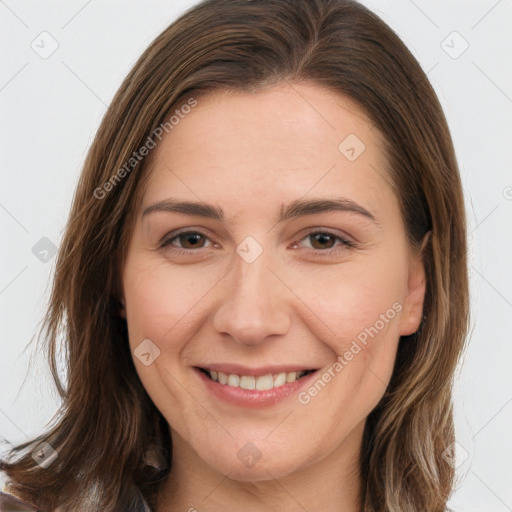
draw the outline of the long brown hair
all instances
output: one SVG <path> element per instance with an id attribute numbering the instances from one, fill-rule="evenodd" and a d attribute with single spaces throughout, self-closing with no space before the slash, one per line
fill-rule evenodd
<path id="1" fill-rule="evenodd" d="M 444 511 L 453 486 L 454 470 L 444 453 L 454 440 L 451 391 L 454 371 L 465 345 L 468 321 L 468 290 L 465 213 L 460 178 L 449 130 L 438 99 L 423 70 L 400 39 L 380 18 L 353 0 L 207 0 L 194 7 L 159 35 L 136 63 L 109 106 L 85 161 L 58 257 L 51 298 L 42 334 L 54 377 L 63 402 L 48 433 L 14 448 L 0 466 L 8 478 L 10 491 L 47 512 L 62 504 L 65 510 L 89 511 L 152 510 L 159 482 L 169 475 L 172 448 L 168 424 L 147 395 L 135 371 L 128 343 L 126 323 L 118 313 L 119 278 L 136 210 L 150 170 L 147 160 L 130 160 L 181 103 L 200 101 L 201 95 L 219 89 L 249 92 L 281 83 L 311 82 L 356 100 L 383 135 L 390 179 L 398 198 L 411 247 L 418 248 L 426 232 L 432 231 L 423 252 L 427 283 L 423 321 L 418 332 L 400 340 L 394 371 L 384 397 L 367 419 L 361 458 L 365 512 Z M 42 442 L 48 443 L 59 455 L 46 469 L 38 466 L 31 453 Z M 67 368 L 67 382 L 59 381 L 57 363 L 59 351 L 64 351 Z"/>

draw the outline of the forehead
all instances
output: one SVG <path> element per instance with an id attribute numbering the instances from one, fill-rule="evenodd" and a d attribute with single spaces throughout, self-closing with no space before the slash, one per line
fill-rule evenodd
<path id="1" fill-rule="evenodd" d="M 307 195 L 344 194 L 356 200 L 365 198 L 371 202 L 382 202 L 391 191 L 386 170 L 387 163 L 383 148 L 382 136 L 355 102 L 346 97 L 314 84 L 285 84 L 251 93 L 233 92 L 215 92 L 197 97 L 197 106 L 182 118 L 156 147 L 152 155 L 151 172 L 142 206 L 165 199 L 167 195 L 206 201 L 227 200 L 239 211 L 248 208 L 251 202 L 257 208 L 257 198 L 273 198 L 286 202 Z"/>

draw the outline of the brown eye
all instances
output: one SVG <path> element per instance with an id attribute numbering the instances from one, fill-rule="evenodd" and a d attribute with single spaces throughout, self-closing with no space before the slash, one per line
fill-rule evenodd
<path id="1" fill-rule="evenodd" d="M 356 247 L 355 243 L 337 234 L 321 230 L 323 231 L 312 231 L 301 239 L 299 242 L 295 242 L 292 247 L 296 249 L 301 247 L 313 252 L 315 254 L 324 256 L 331 255 L 345 251 Z"/>
<path id="2" fill-rule="evenodd" d="M 198 233 L 185 233 L 177 236 L 177 238 L 180 242 L 181 247 L 187 249 L 192 249 L 204 246 L 205 237 Z"/>
<path id="3" fill-rule="evenodd" d="M 328 233 L 314 233 L 307 236 L 311 239 L 310 240 L 311 246 L 316 249 L 328 249 L 332 248 L 335 244 L 336 240 L 335 236 Z"/>
<path id="4" fill-rule="evenodd" d="M 206 242 L 209 241 L 208 237 L 198 232 L 188 231 L 190 232 L 182 232 L 168 238 L 162 242 L 161 246 L 166 247 L 187 250 L 199 249 L 207 247 Z"/>

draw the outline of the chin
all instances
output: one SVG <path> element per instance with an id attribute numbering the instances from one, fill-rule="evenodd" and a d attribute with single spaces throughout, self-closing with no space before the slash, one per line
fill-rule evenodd
<path id="1" fill-rule="evenodd" d="M 209 454 L 209 457 L 204 459 L 215 471 L 229 476 L 230 479 L 243 482 L 254 482 L 265 481 L 282 478 L 301 471 L 314 462 L 314 459 L 318 458 L 318 453 L 314 456 L 309 457 L 304 454 L 296 453 L 296 446 L 301 443 L 295 443 L 288 448 L 282 445 L 282 449 L 274 449 L 274 447 L 264 447 L 260 450 L 252 443 L 248 442 L 236 451 L 234 459 L 232 452 L 223 454 L 215 453 Z"/>

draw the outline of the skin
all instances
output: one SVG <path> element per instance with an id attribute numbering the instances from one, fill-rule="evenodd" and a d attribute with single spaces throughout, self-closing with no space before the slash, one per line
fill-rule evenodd
<path id="1" fill-rule="evenodd" d="M 425 289 L 424 268 L 419 254 L 409 246 L 398 202 L 389 183 L 381 135 L 352 100 L 314 84 L 284 84 L 254 93 L 215 92 L 198 98 L 198 105 L 152 150 L 152 169 L 128 249 L 122 275 L 124 306 L 132 352 L 144 339 L 151 339 L 161 353 L 148 367 L 134 357 L 135 366 L 146 391 L 170 425 L 174 450 L 171 475 L 160 487 L 158 512 L 196 510 L 203 512 L 237 512 L 243 502 L 245 512 L 309 510 L 359 512 L 362 486 L 358 461 L 366 418 L 382 397 L 390 379 L 400 336 L 414 333 L 420 325 Z M 237 363 L 249 367 L 293 363 L 327 372 L 365 329 L 374 325 L 394 305 L 398 310 L 358 352 L 307 405 L 296 396 L 264 409 L 241 408 L 212 397 L 191 368 L 211 363 Z M 348 198 L 372 213 L 376 222 L 355 212 L 331 211 L 316 213 L 275 223 L 282 207 L 295 199 Z M 172 212 L 155 212 L 142 216 L 144 209 L 171 197 L 182 200 L 201 201 L 223 208 L 224 221 Z M 350 134 L 356 134 L 367 148 L 352 162 L 337 147 Z M 235 251 L 248 235 L 253 237 L 264 251 L 250 264 Z M 194 245 L 182 237 L 161 248 L 163 238 L 183 227 L 206 236 Z M 262 456 L 256 464 L 248 468 L 236 454 L 250 441 Z M 326 231 L 335 235 L 318 241 L 311 234 Z M 336 236 L 348 239 L 354 246 L 345 246 Z"/>

